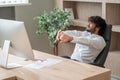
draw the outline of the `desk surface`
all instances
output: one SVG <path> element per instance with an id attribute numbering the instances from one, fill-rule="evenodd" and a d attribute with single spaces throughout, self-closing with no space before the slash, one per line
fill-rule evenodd
<path id="1" fill-rule="evenodd" d="M 49 58 L 53 58 L 62 60 L 63 61 L 59 63 L 51 66 L 38 69 L 33 69 L 22 67 L 14 69 L 12 69 L 8 70 L 0 67 L 0 80 L 11 77 L 16 76 L 20 78 L 23 78 L 21 79 L 17 79 L 20 80 L 110 80 L 110 74 L 111 74 L 109 69 L 102 68 L 87 64 L 74 61 L 66 59 L 63 59 L 63 58 L 48 54 L 39 51 L 33 50 L 34 54 L 36 59 L 41 59 L 43 60 Z M 10 61 L 11 60 L 17 61 L 17 63 L 24 65 L 30 64 L 31 63 L 35 61 L 25 61 L 20 58 L 20 59 L 18 58 L 16 59 L 12 57 L 10 57 Z M 15 80 L 13 79 L 8 79 L 11 80 Z"/>

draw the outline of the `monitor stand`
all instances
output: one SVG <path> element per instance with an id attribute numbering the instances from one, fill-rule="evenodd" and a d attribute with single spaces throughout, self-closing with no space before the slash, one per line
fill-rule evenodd
<path id="1" fill-rule="evenodd" d="M 10 41 L 9 40 L 5 40 L 2 51 L 0 54 L 0 66 L 2 66 L 4 68 L 8 69 L 20 67 L 22 66 L 16 63 L 8 63 L 9 50 L 10 46 Z"/>

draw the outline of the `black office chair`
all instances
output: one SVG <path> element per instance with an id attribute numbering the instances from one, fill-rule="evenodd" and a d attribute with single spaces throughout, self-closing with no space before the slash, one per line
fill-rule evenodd
<path id="1" fill-rule="evenodd" d="M 105 32 L 103 34 L 103 38 L 104 38 L 106 42 L 106 46 L 105 47 L 102 51 L 97 57 L 93 63 L 90 64 L 92 64 L 100 67 L 104 67 L 104 64 L 106 60 L 109 50 L 111 41 L 111 37 L 112 29 L 112 25 L 107 25 Z"/>

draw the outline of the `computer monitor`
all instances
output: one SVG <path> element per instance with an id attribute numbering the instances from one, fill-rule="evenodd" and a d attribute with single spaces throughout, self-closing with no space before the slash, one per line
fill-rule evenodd
<path id="1" fill-rule="evenodd" d="M 24 23 L 25 22 L 12 20 L 0 19 L 0 47 L 2 48 L 5 41 L 6 40 L 10 41 L 9 53 L 17 56 L 33 60 L 34 58 L 34 57 L 30 43 L 26 30 L 24 24 Z"/>

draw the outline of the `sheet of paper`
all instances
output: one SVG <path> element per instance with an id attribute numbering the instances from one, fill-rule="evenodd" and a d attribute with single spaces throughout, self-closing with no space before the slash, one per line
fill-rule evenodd
<path id="1" fill-rule="evenodd" d="M 25 67 L 29 68 L 38 69 L 45 67 L 48 67 L 61 62 L 62 60 L 51 58 L 49 58 L 44 61 L 37 61 L 31 64 L 26 65 Z"/>

